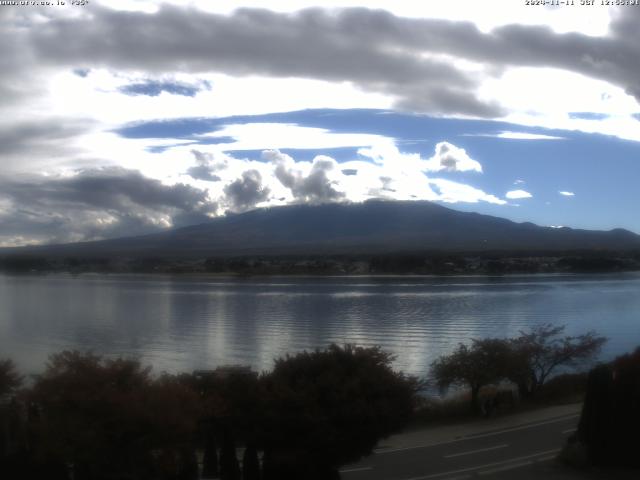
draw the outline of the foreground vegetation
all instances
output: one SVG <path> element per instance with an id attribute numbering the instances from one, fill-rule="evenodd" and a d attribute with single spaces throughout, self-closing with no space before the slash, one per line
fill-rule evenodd
<path id="1" fill-rule="evenodd" d="M 227 368 L 176 375 L 152 375 L 150 369 L 133 360 L 104 358 L 90 353 L 64 351 L 51 357 L 45 369 L 27 387 L 10 360 L 0 361 L 0 471 L 12 478 L 30 479 L 91 480 L 126 479 L 194 480 L 198 478 L 220 478 L 224 480 L 279 479 L 339 479 L 338 468 L 371 453 L 380 439 L 402 429 L 414 418 L 437 420 L 451 412 L 424 394 L 424 382 L 391 369 L 392 356 L 378 348 L 333 345 L 328 348 L 277 359 L 273 370 L 260 375 L 245 368 Z M 495 408 L 505 381 L 516 386 L 510 398 L 545 399 L 557 392 L 582 391 L 586 376 L 558 375 L 548 380 L 557 369 L 587 365 L 605 341 L 592 332 L 577 336 L 565 336 L 563 327 L 541 325 L 510 339 L 478 339 L 433 362 L 429 380 L 443 388 L 453 385 L 470 388 L 465 411 L 489 416 Z M 241 462 L 236 448 L 243 452 Z"/>
<path id="2" fill-rule="evenodd" d="M 242 479 L 320 479 L 339 478 L 336 468 L 370 453 L 379 439 L 401 429 L 407 422 L 414 408 L 418 381 L 391 369 L 391 356 L 377 348 L 331 346 L 327 349 L 278 359 L 273 370 L 260 376 L 244 370 L 197 372 L 191 374 L 154 376 L 136 360 L 106 359 L 89 353 L 63 352 L 52 356 L 44 372 L 26 389 L 19 391 L 20 379 L 10 361 L 4 361 L 0 378 L 0 394 L 5 400 L 2 410 L 3 443 L 0 447 L 1 469 L 9 475 L 5 478 L 98 480 L 107 479 L 199 479 L 197 451 L 204 452 L 202 477 L 239 480 L 242 476 L 235 447 L 245 446 Z M 258 460 L 258 451 L 263 452 L 262 469 Z"/>
<path id="3" fill-rule="evenodd" d="M 576 336 L 563 335 L 565 327 L 545 324 L 520 332 L 520 336 L 509 339 L 498 338 L 474 339 L 470 345 L 460 344 L 455 351 L 436 360 L 431 367 L 431 379 L 443 390 L 452 385 L 465 386 L 470 390 L 470 409 L 479 412 L 483 406 L 479 401 L 481 389 L 486 386 L 507 382 L 517 387 L 517 394 L 520 399 L 531 399 L 536 397 L 546 382 L 557 370 L 584 365 L 593 360 L 606 340 L 592 331 Z M 490 402 L 485 408 L 493 408 Z"/>

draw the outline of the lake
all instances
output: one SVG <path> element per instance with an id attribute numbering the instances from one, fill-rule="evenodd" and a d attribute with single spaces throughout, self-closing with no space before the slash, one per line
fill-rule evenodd
<path id="1" fill-rule="evenodd" d="M 408 373 L 424 375 L 431 361 L 471 338 L 516 336 L 519 330 L 544 323 L 565 324 L 570 335 L 593 329 L 609 338 L 600 358 L 607 359 L 640 345 L 640 273 L 598 275 L 541 275 L 484 277 L 262 277 L 240 278 L 134 275 L 0 275 L 0 358 L 12 357 L 23 372 L 40 372 L 49 354 L 66 349 L 92 350 L 101 354 L 135 356 L 158 371 L 178 372 L 229 364 L 247 364 L 258 370 L 270 369 L 276 356 L 326 346 L 332 342 L 380 346 L 398 356 L 394 365 Z"/>

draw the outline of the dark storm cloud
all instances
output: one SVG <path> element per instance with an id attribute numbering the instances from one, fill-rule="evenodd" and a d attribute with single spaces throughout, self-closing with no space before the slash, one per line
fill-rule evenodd
<path id="1" fill-rule="evenodd" d="M 216 204 L 209 201 L 207 192 L 182 184 L 167 186 L 157 180 L 148 178 L 136 171 L 113 167 L 81 171 L 69 177 L 32 177 L 28 179 L 0 179 L 0 206 L 5 205 L 0 211 L 0 231 L 13 237 L 24 237 L 47 242 L 59 242 L 113 237 L 146 233 L 173 226 L 180 226 L 206 221 L 217 209 Z"/>
<path id="2" fill-rule="evenodd" d="M 262 184 L 262 176 L 258 171 L 253 169 L 242 172 L 242 177 L 224 187 L 224 192 L 227 200 L 231 206 L 231 210 L 238 212 L 247 210 L 259 203 L 265 201 L 269 198 L 270 189 Z"/>

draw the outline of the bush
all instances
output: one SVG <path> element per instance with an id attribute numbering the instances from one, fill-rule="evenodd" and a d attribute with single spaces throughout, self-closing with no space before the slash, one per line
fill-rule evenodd
<path id="1" fill-rule="evenodd" d="M 370 453 L 380 439 L 403 428 L 413 412 L 418 384 L 417 380 L 391 370 L 393 357 L 378 348 L 365 348 L 348 345 L 343 347 L 332 345 L 328 349 L 302 353 L 277 360 L 273 372 L 263 378 L 264 395 L 266 399 L 263 443 L 269 452 L 267 463 L 273 462 L 273 470 L 291 472 L 280 475 L 292 475 L 296 478 L 325 478 L 341 465 L 354 461 Z"/>

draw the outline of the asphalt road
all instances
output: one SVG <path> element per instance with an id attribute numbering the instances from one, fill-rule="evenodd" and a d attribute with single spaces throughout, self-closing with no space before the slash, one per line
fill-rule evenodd
<path id="1" fill-rule="evenodd" d="M 418 445 L 401 448 L 382 448 L 360 462 L 343 468 L 341 472 L 343 480 L 461 480 L 467 478 L 517 478 L 521 480 L 532 477 L 532 472 L 539 471 L 545 463 L 552 462 L 570 434 L 574 431 L 580 415 L 572 414 L 541 421 L 463 437 L 445 442 L 426 445 Z"/>

